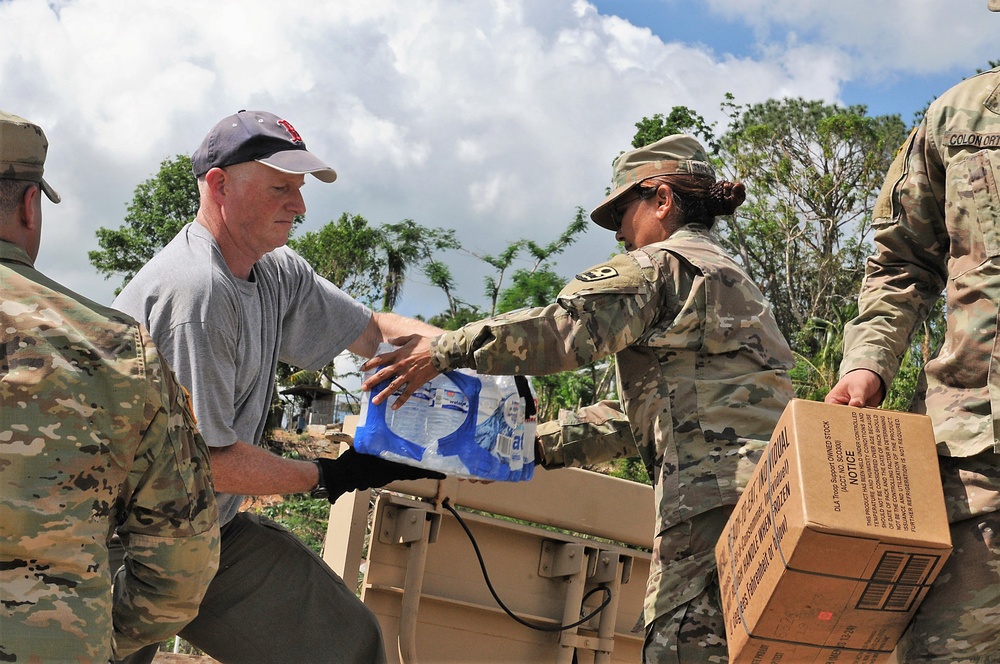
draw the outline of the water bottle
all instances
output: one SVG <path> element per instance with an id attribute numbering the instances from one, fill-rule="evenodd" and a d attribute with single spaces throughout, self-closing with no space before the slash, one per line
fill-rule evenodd
<path id="1" fill-rule="evenodd" d="M 444 376 L 437 376 L 432 380 L 431 385 L 433 397 L 427 411 L 426 427 L 426 438 L 428 442 L 437 441 L 455 432 L 466 421 L 469 411 L 469 399 L 460 389 Z"/>
<path id="2" fill-rule="evenodd" d="M 397 409 L 393 411 L 392 407 L 398 399 L 398 392 L 391 395 L 387 401 L 387 425 L 392 432 L 404 439 L 422 447 L 426 447 L 430 441 L 428 435 L 429 425 L 428 416 L 433 399 L 433 394 L 426 384 L 413 393 L 410 398 Z"/>
<path id="3" fill-rule="evenodd" d="M 534 417 L 526 418 L 526 408 L 514 378 L 505 376 L 481 376 L 467 370 L 459 370 L 436 377 L 421 387 L 397 410 L 393 410 L 399 395 L 394 393 L 383 404 L 371 405 L 368 392 L 364 397 L 354 444 L 359 451 L 457 476 L 496 480 L 519 481 L 530 479 L 533 473 L 533 445 L 535 425 Z M 380 354 L 393 347 L 381 346 Z"/>

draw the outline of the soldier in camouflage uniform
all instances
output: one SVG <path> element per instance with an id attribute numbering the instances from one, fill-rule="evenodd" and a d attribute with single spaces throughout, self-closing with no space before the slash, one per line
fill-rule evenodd
<path id="1" fill-rule="evenodd" d="M 0 662 L 107 662 L 113 653 L 120 656 L 173 635 L 193 617 L 218 563 L 219 532 L 207 448 L 196 430 L 184 393 L 145 332 L 133 319 L 78 296 L 33 269 L 41 231 L 41 193 L 57 204 L 60 198 L 42 178 L 47 142 L 40 127 L 0 110 L 0 329 L 4 330 L 0 347 L 0 562 Z M 116 528 L 128 551 L 124 569 L 109 569 L 108 540 Z"/>
<path id="2" fill-rule="evenodd" d="M 859 315 L 846 327 L 841 379 L 825 400 L 855 406 L 877 406 L 882 401 L 914 333 L 944 290 L 947 310 L 947 328 L 943 348 L 925 365 L 911 409 L 933 418 L 954 550 L 950 560 L 920 608 L 898 647 L 900 662 L 1000 662 L 1000 454 L 1000 355 L 996 339 L 1000 291 L 1000 69 L 994 69 L 959 83 L 931 104 L 922 121 L 902 147 L 890 169 L 874 212 L 876 254 L 870 258 L 859 300 Z M 991 1 L 990 10 L 1000 12 L 1000 0 Z"/>
<path id="3" fill-rule="evenodd" d="M 400 400 L 439 372 L 465 367 L 489 374 L 548 374 L 574 369 L 614 353 L 624 413 L 617 403 L 604 402 L 538 426 L 537 457 L 546 469 L 575 466 L 639 454 L 654 485 L 658 504 L 652 563 L 644 611 L 647 628 L 644 662 L 724 662 L 728 659 L 715 570 L 713 548 L 744 485 L 793 391 L 788 372 L 794 361 L 761 292 L 719 244 L 710 230 L 716 215 L 731 214 L 746 197 L 742 183 L 718 182 L 701 146 L 692 136 L 676 135 L 622 155 L 615 163 L 613 191 L 590 215 L 598 225 L 613 231 L 628 251 L 577 275 L 550 306 L 518 311 L 471 324 L 438 337 L 401 339 L 402 349 L 371 360 L 365 368 L 389 364 L 363 384 L 366 390 L 395 375 L 388 388 L 373 398 L 378 403 L 402 387 Z"/>

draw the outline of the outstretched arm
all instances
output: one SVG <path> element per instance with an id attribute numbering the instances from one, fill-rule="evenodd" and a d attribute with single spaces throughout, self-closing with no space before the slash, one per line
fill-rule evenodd
<path id="1" fill-rule="evenodd" d="M 418 320 L 391 313 L 374 313 L 363 333 L 348 347 L 351 352 L 366 358 L 370 358 L 375 354 L 380 343 L 387 342 L 399 345 L 396 341 L 400 338 L 418 335 L 429 337 L 435 337 L 442 334 L 444 330 Z"/>

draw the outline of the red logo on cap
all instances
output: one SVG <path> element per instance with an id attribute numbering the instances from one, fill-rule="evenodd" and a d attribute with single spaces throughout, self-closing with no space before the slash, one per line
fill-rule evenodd
<path id="1" fill-rule="evenodd" d="M 283 119 L 279 119 L 278 124 L 282 127 L 288 132 L 290 136 L 292 141 L 296 143 L 302 143 L 303 141 L 299 134 L 291 124 L 287 121 Z"/>

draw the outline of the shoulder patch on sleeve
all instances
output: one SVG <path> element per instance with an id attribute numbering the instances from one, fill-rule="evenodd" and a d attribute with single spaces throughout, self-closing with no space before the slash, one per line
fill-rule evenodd
<path id="1" fill-rule="evenodd" d="M 609 265 L 602 265 L 576 275 L 575 279 L 582 282 L 589 283 L 609 279 L 620 275 L 616 268 Z"/>
<path id="2" fill-rule="evenodd" d="M 593 267 L 576 275 L 574 279 L 567 284 L 560 294 L 560 298 L 583 292 L 634 291 L 647 282 L 640 267 L 635 258 L 629 254 L 618 254 L 605 263 Z"/>

